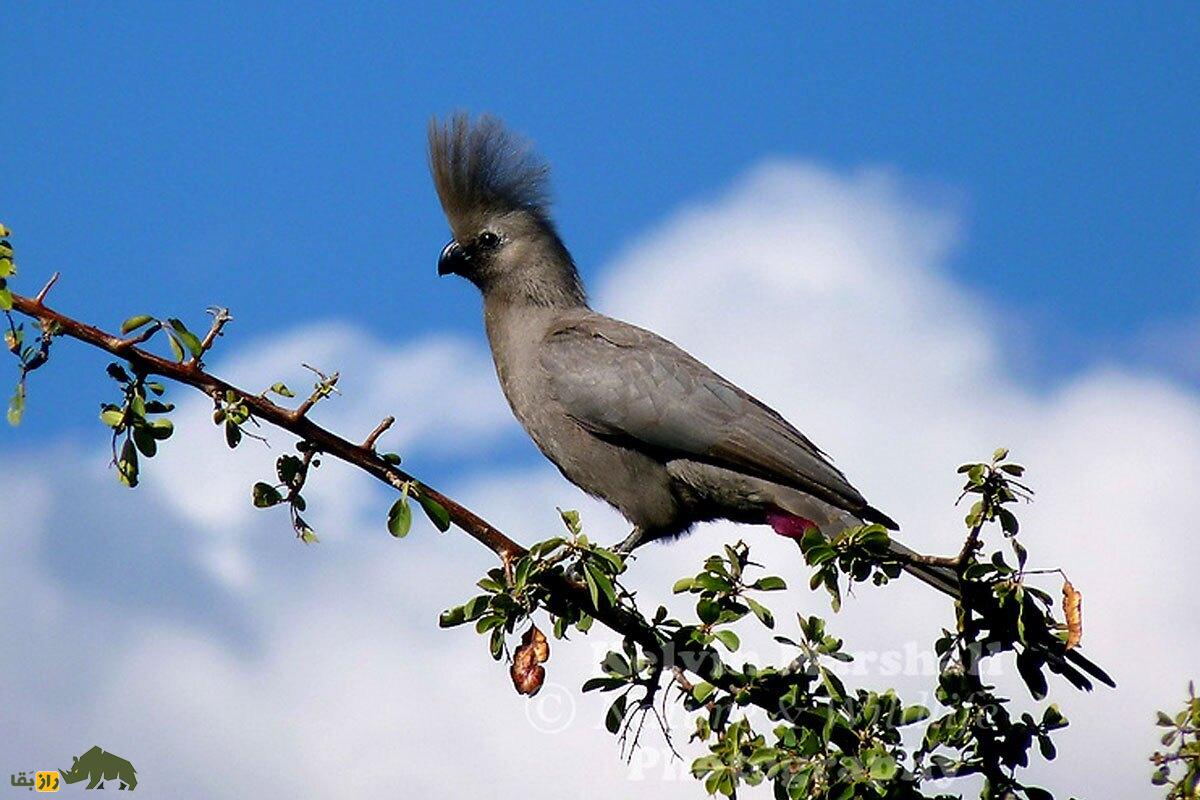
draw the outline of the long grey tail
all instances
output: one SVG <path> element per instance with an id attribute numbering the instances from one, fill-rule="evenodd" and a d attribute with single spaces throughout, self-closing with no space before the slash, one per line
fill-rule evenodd
<path id="1" fill-rule="evenodd" d="M 1066 650 L 1056 638 L 1048 635 L 1046 642 L 1032 646 L 1043 655 L 1052 670 L 1062 675 L 1079 688 L 1091 690 L 1092 684 L 1080 672 L 1084 673 L 1115 689 L 1116 684 L 1107 673 L 1076 650 Z M 890 551 L 901 557 L 905 571 L 927 584 L 957 600 L 962 598 L 962 589 L 956 572 L 948 567 L 910 563 L 908 559 L 917 554 L 912 550 L 892 540 L 890 544 Z"/>

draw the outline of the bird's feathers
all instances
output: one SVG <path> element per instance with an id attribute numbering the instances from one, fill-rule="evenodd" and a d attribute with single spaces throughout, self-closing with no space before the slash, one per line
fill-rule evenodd
<path id="1" fill-rule="evenodd" d="M 599 436 L 628 442 L 672 456 L 683 456 L 742 472 L 809 493 L 842 510 L 895 525 L 873 509 L 817 447 L 777 413 L 713 371 L 681 349 L 649 331 L 588 312 L 566 320 L 548 335 L 541 352 L 541 364 L 548 374 L 551 393 L 573 419 Z"/>
<path id="2" fill-rule="evenodd" d="M 439 199 L 456 238 L 463 240 L 477 232 L 482 221 L 491 215 L 523 210 L 544 218 L 548 207 L 548 166 L 536 156 L 527 142 L 506 128 L 499 119 L 485 115 L 473 121 L 465 114 L 455 114 L 445 123 L 432 119 L 429 128 L 429 153 L 431 173 Z"/>

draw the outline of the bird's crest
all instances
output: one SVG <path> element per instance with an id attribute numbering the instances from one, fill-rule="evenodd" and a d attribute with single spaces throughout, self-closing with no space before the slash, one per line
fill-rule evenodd
<path id="1" fill-rule="evenodd" d="M 498 118 L 484 115 L 473 121 L 465 113 L 457 113 L 444 123 L 434 118 L 429 125 L 429 152 L 431 173 L 441 204 L 456 237 L 471 235 L 488 215 L 525 210 L 544 218 L 548 200 L 548 166 L 533 153 L 528 142 L 510 131 Z"/>

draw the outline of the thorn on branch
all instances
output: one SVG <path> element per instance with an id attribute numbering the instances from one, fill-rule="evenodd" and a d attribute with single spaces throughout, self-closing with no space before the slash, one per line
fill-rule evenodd
<path id="1" fill-rule="evenodd" d="M 363 448 L 369 450 L 373 450 L 378 439 L 385 432 L 394 424 L 395 420 L 394 416 L 389 415 L 384 418 L 368 436 L 363 443 Z"/>
<path id="2" fill-rule="evenodd" d="M 208 332 L 200 344 L 199 352 L 192 357 L 191 364 L 198 367 L 204 354 L 211 349 L 217 337 L 223 335 L 223 327 L 234 319 L 227 308 L 214 306 L 207 309 L 208 313 L 213 316 L 213 321 Z"/>
<path id="3" fill-rule="evenodd" d="M 43 301 L 60 277 L 60 273 L 56 271 L 52 275 L 48 281 L 38 293 L 35 297 L 34 301 L 38 306 L 43 305 Z"/>

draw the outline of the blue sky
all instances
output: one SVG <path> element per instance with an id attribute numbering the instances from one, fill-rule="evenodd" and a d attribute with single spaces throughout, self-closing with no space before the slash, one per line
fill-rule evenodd
<path id="1" fill-rule="evenodd" d="M 237 318 L 211 363 L 249 386 L 297 376 L 300 359 L 343 371 L 346 394 L 321 411 L 329 425 L 353 438 L 388 412 L 401 417 L 392 439 L 412 466 L 526 540 L 554 525 L 554 505 L 580 505 L 602 539 L 621 539 L 623 522 L 572 491 L 520 436 L 493 384 L 473 288 L 434 273 L 448 231 L 427 176 L 424 137 L 429 116 L 459 109 L 495 112 L 532 139 L 552 164 L 558 223 L 602 309 L 657 328 L 780 408 L 833 453 L 875 503 L 949 549 L 956 540 L 953 465 L 1002 443 L 1028 455 L 1045 496 L 1029 513 L 1059 536 L 1038 542 L 1088 595 L 1092 655 L 1130 677 L 1123 694 L 1075 699 L 1081 730 L 1053 774 L 1144 789 L 1140 761 L 1096 765 L 1095 753 L 1147 754 L 1155 742 L 1148 715 L 1186 684 L 1184 655 L 1200 645 L 1191 599 L 1112 578 L 1103 542 L 1118 546 L 1131 524 L 1157 534 L 1131 570 L 1165 570 L 1159 586 L 1190 586 L 1189 540 L 1171 538 L 1200 477 L 1200 59 L 1200 8 L 1191 3 L 988 6 L 668 6 L 440 4 L 426 6 L 162 5 L 17 5 L 3 11 L 0 220 L 15 230 L 20 291 L 33 293 L 54 269 L 64 273 L 50 300 L 62 310 L 111 328 L 133 313 L 176 315 L 203 329 L 205 306 L 229 304 Z M 275 774 L 303 764 L 277 791 L 294 795 L 371 763 L 366 791 L 388 786 L 412 742 L 371 713 L 399 706 L 392 674 L 360 673 L 361 693 L 345 693 L 343 650 L 382 662 L 420 652 L 469 672 L 451 687 L 395 665 L 434 706 L 424 712 L 426 746 L 463 737 L 454 712 L 528 716 L 473 637 L 428 631 L 439 609 L 462 599 L 488 558 L 469 542 L 420 532 L 397 546 L 382 531 L 385 496 L 331 465 L 315 492 L 321 548 L 294 545 L 285 521 L 250 509 L 243 493 L 279 450 L 224 451 L 200 397 L 179 408 L 178 433 L 131 494 L 106 471 L 96 405 L 112 393 L 98 355 L 61 341 L 49 366 L 33 375 L 25 424 L 0 434 L 0 468 L 20 477 L 0 488 L 8 546 L 0 566 L 0 636 L 30 647 L 20 661 L 0 661 L 0 706 L 34 713 L 44 693 L 64 699 L 23 735 L 23 758 L 58 752 L 66 729 L 129 745 L 128 756 L 163 783 L 178 765 L 172 796 L 237 796 L 237 787 L 211 784 L 203 754 L 253 753 Z M 601 711 L 582 704 L 570 747 L 601 753 L 596 780 L 655 797 L 695 795 L 686 782 L 632 784 L 596 721 Z M 840 620 L 874 647 L 878 615 L 945 612 L 917 589 Z M 647 557 L 640 590 L 649 598 L 713 548 L 699 533 L 669 562 Z M 505 742 L 477 739 L 479 764 L 500 770 L 545 741 L 514 727 Z M 364 732 L 352 757 L 338 762 L 324 732 L 348 713 Z M 574 691 L 594 659 L 559 647 L 553 676 Z M 76 641 L 67 635 L 73 614 L 120 632 Z M 245 706 L 262 725 L 230 737 L 225 710 Z M 298 658 L 307 671 L 295 689 L 287 681 Z M 1081 553 L 1071 537 L 1083 530 L 1095 546 Z M 929 644 L 898 617 L 892 629 Z M 752 534 L 715 525 L 709 537 Z M 1145 742 L 1123 735 L 1146 722 Z M 462 774 L 457 791 L 481 790 Z"/>
<path id="2" fill-rule="evenodd" d="M 431 329 L 476 330 L 476 312 L 463 287 L 433 280 L 432 264 L 447 233 L 424 170 L 424 130 L 429 116 L 460 108 L 498 113 L 535 140 L 554 165 L 560 224 L 587 278 L 637 235 L 689 199 L 710 196 L 748 166 L 766 157 L 805 157 L 835 166 L 886 165 L 914 179 L 914 186 L 959 206 L 968 231 L 946 267 L 1005 309 L 1024 345 L 1017 366 L 1041 377 L 1091 362 L 1150 325 L 1186 324 L 1200 313 L 1200 112 L 1200 66 L 1194 49 L 1200 16 L 1195 4 L 1153 4 L 1130 14 L 1112 5 L 890 9 L 878 4 L 822 10 L 678 6 L 657 12 L 613 5 L 550 12 L 537 4 L 325 7 L 254 3 L 221 9 L 173 2 L 100 13 L 100 7 L 25 5 L 6 10 L 0 61 L 5 79 L 5 211 L 30 282 L 56 268 L 66 272 L 56 302 L 107 323 L 144 308 L 198 317 L 215 301 L 235 306 L 242 333 L 269 332 L 296 320 L 352 313 L 385 338 Z M 78 415 L 33 414 L 22 437 L 78 424 Z M 42 382 L 62 389 L 67 368 Z"/>

